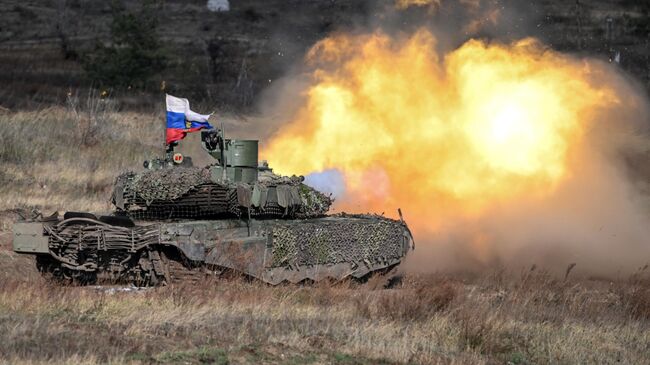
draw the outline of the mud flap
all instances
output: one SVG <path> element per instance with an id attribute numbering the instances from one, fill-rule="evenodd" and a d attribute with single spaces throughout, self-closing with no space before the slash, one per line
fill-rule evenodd
<path id="1" fill-rule="evenodd" d="M 267 245 L 267 239 L 263 237 L 247 237 L 236 240 L 224 242 L 218 242 L 209 252 L 206 257 L 206 263 L 228 268 L 242 272 L 257 278 L 261 278 L 265 268 L 265 264 Z"/>
<path id="2" fill-rule="evenodd" d="M 48 237 L 44 235 L 43 223 L 34 222 L 32 223 L 15 223 L 13 227 L 13 251 L 20 253 L 49 253 Z"/>

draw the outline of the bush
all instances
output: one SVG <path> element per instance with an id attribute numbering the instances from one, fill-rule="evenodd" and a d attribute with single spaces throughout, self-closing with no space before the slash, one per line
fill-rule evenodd
<path id="1" fill-rule="evenodd" d="M 110 31 L 110 41 L 108 45 L 99 42 L 93 51 L 84 56 L 83 65 L 88 76 L 92 81 L 104 86 L 119 87 L 143 87 L 149 79 L 165 69 L 167 57 L 157 33 L 158 22 L 155 10 L 150 2 L 145 2 L 139 12 L 135 13 L 128 12 L 122 7 L 113 5 L 113 18 Z"/>
<path id="2" fill-rule="evenodd" d="M 413 290 L 406 291 L 398 290 L 400 291 L 387 290 L 380 292 L 378 297 L 374 298 L 358 298 L 356 302 L 357 312 L 362 316 L 372 319 L 376 319 L 387 318 L 394 321 L 415 321 L 425 319 L 432 316 L 436 313 L 447 309 L 457 295 L 457 291 L 455 287 L 449 283 L 445 282 L 432 286 L 421 284 Z"/>
<path id="3" fill-rule="evenodd" d="M 649 265 L 645 265 L 645 266 L 632 275 L 628 280 L 629 285 L 621 286 L 618 290 L 620 299 L 626 308 L 628 313 L 634 318 L 640 320 L 650 320 L 650 278 Z"/>
<path id="4" fill-rule="evenodd" d="M 650 288 L 637 287 L 631 290 L 624 298 L 628 309 L 633 318 L 641 320 L 650 320 Z"/>

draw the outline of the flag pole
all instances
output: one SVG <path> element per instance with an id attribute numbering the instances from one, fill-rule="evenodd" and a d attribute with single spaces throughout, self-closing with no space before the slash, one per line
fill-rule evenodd
<path id="1" fill-rule="evenodd" d="M 167 116 L 167 112 L 166 114 L 167 109 L 166 102 L 167 104 L 166 98 L 167 94 L 165 92 L 165 105 L 163 121 L 163 148 L 165 159 L 168 157 L 167 154 L 167 149 L 168 149 L 166 140 L 167 128 L 167 122 L 166 118 Z"/>
<path id="2" fill-rule="evenodd" d="M 163 135 L 163 141 L 164 153 L 165 159 L 167 163 L 171 163 L 173 160 L 172 161 L 173 155 L 173 142 L 169 144 L 167 142 L 167 95 L 165 92 L 165 108 L 163 122 L 164 122 Z"/>

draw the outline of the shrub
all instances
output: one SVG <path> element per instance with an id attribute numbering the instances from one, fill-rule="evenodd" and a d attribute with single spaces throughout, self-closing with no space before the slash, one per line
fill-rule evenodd
<path id="1" fill-rule="evenodd" d="M 619 296 L 627 311 L 634 319 L 650 320 L 650 278 L 649 265 L 646 265 L 641 268 L 628 279 L 628 285 L 624 285 L 619 288 Z"/>
<path id="2" fill-rule="evenodd" d="M 387 290 L 380 292 L 377 297 L 357 298 L 356 303 L 357 313 L 365 317 L 373 319 L 387 318 L 394 321 L 416 321 L 430 317 L 437 312 L 447 309 L 451 303 L 457 296 L 457 292 L 454 286 L 444 281 L 443 283 L 433 286 L 422 284 L 410 291 L 402 291 Z"/>
<path id="3" fill-rule="evenodd" d="M 135 13 L 128 12 L 122 7 L 113 5 L 113 17 L 110 32 L 110 42 L 106 45 L 102 43 L 98 43 L 93 51 L 84 56 L 83 65 L 88 77 L 93 81 L 105 86 L 120 87 L 132 86 L 137 87 L 143 87 L 150 78 L 164 70 L 167 58 L 166 53 L 158 36 L 157 32 L 158 20 L 151 2 L 145 2 L 139 12 Z"/>
<path id="4" fill-rule="evenodd" d="M 650 320 L 650 288 L 638 287 L 629 291 L 625 297 L 627 307 L 630 313 L 633 317 L 637 319 L 641 319 Z"/>

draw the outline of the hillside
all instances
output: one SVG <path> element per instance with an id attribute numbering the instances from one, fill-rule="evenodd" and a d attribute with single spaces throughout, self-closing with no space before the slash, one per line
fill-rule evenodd
<path id="1" fill-rule="evenodd" d="M 650 82 L 650 35 L 650 4 L 631 0 L 575 2 L 547 0 L 525 5 L 516 1 L 501 1 L 503 16 L 496 25 L 471 34 L 463 34 L 455 13 L 443 9 L 437 14 L 424 16 L 416 9 L 398 13 L 386 12 L 395 2 L 387 0 L 374 1 L 366 0 L 335 1 L 327 0 L 248 0 L 232 1 L 231 10 L 226 12 L 209 12 L 204 1 L 158 1 L 159 33 L 171 57 L 166 71 L 153 80 L 147 93 L 125 91 L 121 97 L 123 106 L 134 108 L 153 108 L 159 98 L 156 92 L 164 80 L 166 91 L 172 91 L 221 109 L 244 110 L 255 106 L 262 92 L 293 68 L 299 65 L 307 49 L 318 40 L 335 31 L 374 28 L 378 23 L 389 24 L 403 30 L 424 25 L 444 28 L 450 37 L 451 47 L 471 36 L 508 40 L 530 35 L 537 36 L 555 48 L 566 52 L 591 55 L 612 60 L 619 53 L 620 66 L 647 88 Z M 80 66 L 80 57 L 99 43 L 107 41 L 112 12 L 110 2 L 94 0 L 72 0 L 26 1 L 8 0 L 0 3 L 0 83 L 4 85 L 0 93 L 0 106 L 7 108 L 34 107 L 62 103 L 70 90 L 91 86 Z M 127 2 L 127 8 L 135 12 L 139 7 L 139 2 Z"/>

